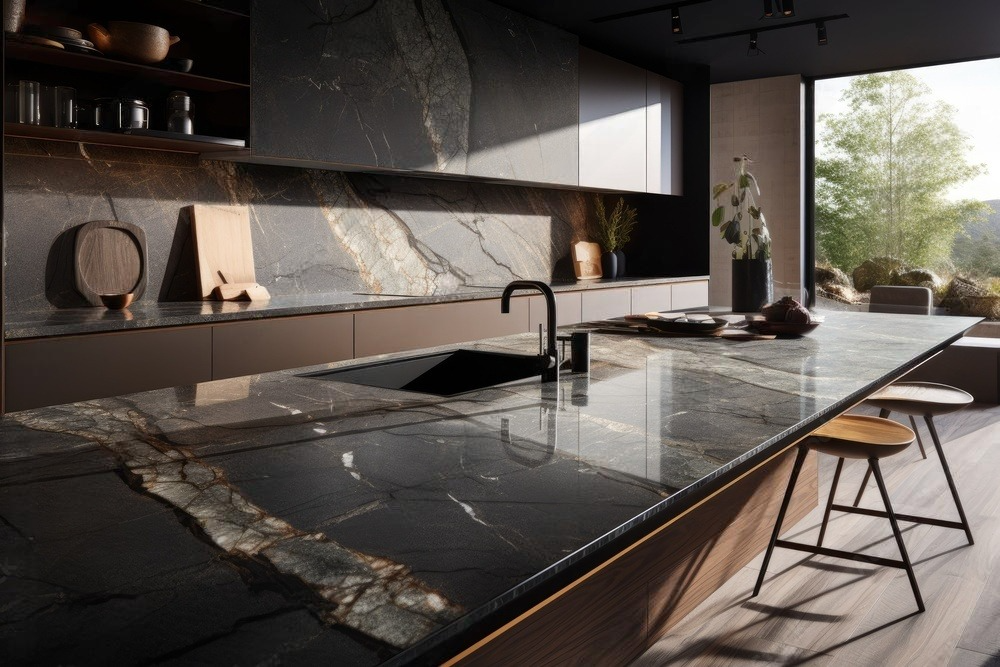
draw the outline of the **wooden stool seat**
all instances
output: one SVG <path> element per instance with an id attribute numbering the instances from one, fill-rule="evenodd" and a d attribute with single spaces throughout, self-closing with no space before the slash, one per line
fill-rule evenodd
<path id="1" fill-rule="evenodd" d="M 901 452 L 915 440 L 914 432 L 905 426 L 883 418 L 854 415 L 841 415 L 815 430 L 799 443 L 796 458 L 772 535 L 751 598 L 759 594 L 774 547 L 779 547 L 810 553 L 898 568 L 905 570 L 919 611 L 924 611 L 924 605 L 896 517 L 908 520 L 924 521 L 923 517 L 906 517 L 894 514 L 879 466 L 879 459 Z M 818 539 L 816 545 L 779 539 L 782 525 L 801 468 L 809 449 L 837 456 L 838 460 Z M 866 554 L 824 547 L 823 542 L 830 513 L 834 510 L 879 516 L 888 518 L 900 555 L 900 559 L 889 559 Z M 867 458 L 869 468 L 873 473 L 884 503 L 885 512 L 868 510 L 834 504 L 834 495 L 842 471 L 845 458 Z"/>
<path id="2" fill-rule="evenodd" d="M 868 397 L 867 402 L 872 405 L 881 409 L 919 416 L 945 414 L 959 410 L 974 402 L 973 396 L 963 390 L 937 383 L 923 382 L 898 382 L 881 389 Z"/>
<path id="3" fill-rule="evenodd" d="M 974 397 L 961 389 L 942 384 L 926 382 L 897 382 L 874 393 L 865 402 L 880 409 L 879 418 L 888 418 L 893 410 L 909 415 L 923 459 L 927 457 L 916 423 L 915 416 L 922 416 L 929 431 L 960 520 L 956 522 L 939 522 L 935 524 L 963 529 L 970 545 L 974 543 L 973 536 L 933 419 L 935 415 L 950 413 L 961 409 L 974 402 Z M 852 505 L 858 507 L 872 473 L 870 468 L 866 473 Z"/>
<path id="4" fill-rule="evenodd" d="M 806 443 L 809 448 L 831 455 L 843 458 L 859 459 L 882 458 L 901 452 L 914 441 L 914 432 L 899 423 L 881 418 L 858 415 L 842 415 L 813 431 Z"/>

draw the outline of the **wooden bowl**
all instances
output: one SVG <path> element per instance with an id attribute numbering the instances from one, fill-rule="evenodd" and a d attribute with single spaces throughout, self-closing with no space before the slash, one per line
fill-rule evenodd
<path id="1" fill-rule="evenodd" d="M 102 303 L 108 308 L 114 310 L 121 310 L 127 308 L 133 301 L 135 293 L 116 294 L 100 294 L 99 296 Z"/>
<path id="2" fill-rule="evenodd" d="M 167 30 L 161 27 L 148 24 L 120 21 L 110 21 L 107 28 L 93 22 L 87 26 L 89 38 L 98 50 L 120 59 L 141 64 L 156 64 L 166 59 L 170 47 L 181 39 L 176 36 L 171 36 Z"/>

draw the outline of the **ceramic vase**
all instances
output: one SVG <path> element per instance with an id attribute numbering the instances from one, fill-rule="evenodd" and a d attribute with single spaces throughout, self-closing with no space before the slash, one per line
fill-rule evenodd
<path id="1" fill-rule="evenodd" d="M 763 306 L 773 301 L 773 284 L 772 263 L 770 259 L 757 258 L 753 259 L 732 259 L 732 311 L 738 313 L 755 313 L 760 311 Z"/>
<path id="2" fill-rule="evenodd" d="M 614 279 L 617 275 L 617 258 L 614 252 L 606 251 L 601 253 L 601 263 L 602 277 L 606 279 Z"/>
<path id="3" fill-rule="evenodd" d="M 615 256 L 617 264 L 617 268 L 615 276 L 619 278 L 624 277 L 626 272 L 626 257 L 624 251 L 620 249 L 613 252 Z"/>

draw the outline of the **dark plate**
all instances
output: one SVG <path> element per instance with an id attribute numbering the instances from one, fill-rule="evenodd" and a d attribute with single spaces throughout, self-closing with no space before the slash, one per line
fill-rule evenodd
<path id="1" fill-rule="evenodd" d="M 648 317 L 641 322 L 646 326 L 661 332 L 683 335 L 700 335 L 709 336 L 721 334 L 722 330 L 729 324 L 726 320 L 718 318 L 696 322 L 671 320 L 666 318 L 656 318 Z M 629 318 L 625 318 L 630 321 L 639 321 Z"/>
<path id="2" fill-rule="evenodd" d="M 809 323 L 771 322 L 764 320 L 753 321 L 748 327 L 761 334 L 767 335 L 790 336 L 799 336 L 804 335 L 814 330 L 820 325 L 821 321 L 814 320 Z"/>

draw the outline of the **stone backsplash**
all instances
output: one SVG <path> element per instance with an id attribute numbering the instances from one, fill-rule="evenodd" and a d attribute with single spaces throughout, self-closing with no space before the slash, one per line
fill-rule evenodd
<path id="1" fill-rule="evenodd" d="M 8 314 L 84 305 L 73 285 L 73 237 L 77 226 L 92 220 L 124 220 L 140 226 L 146 232 L 148 256 L 146 300 L 188 300 L 194 297 L 194 259 L 184 207 L 196 203 L 249 206 L 257 279 L 275 296 L 352 291 L 367 293 L 429 295 L 447 293 L 462 285 L 502 285 L 515 278 L 573 279 L 567 256 L 570 243 L 583 237 L 592 195 L 576 191 L 216 162 L 200 162 L 192 156 L 67 143 L 7 139 L 5 145 L 5 178 L 4 205 L 6 306 Z"/>

